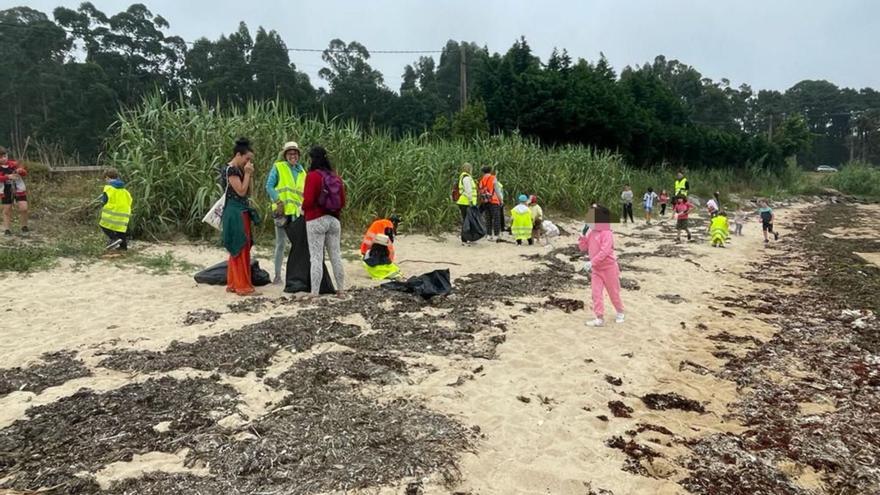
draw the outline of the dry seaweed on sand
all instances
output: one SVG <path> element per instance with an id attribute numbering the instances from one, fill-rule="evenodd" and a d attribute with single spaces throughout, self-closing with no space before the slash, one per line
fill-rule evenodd
<path id="1" fill-rule="evenodd" d="M 627 278 L 623 278 L 623 276 L 620 280 L 620 284 L 622 289 L 636 291 L 640 290 L 640 286 L 637 280 Z"/>
<path id="2" fill-rule="evenodd" d="M 689 399 L 675 393 L 666 393 L 662 394 L 654 393 L 650 393 L 640 398 L 649 409 L 657 410 L 678 409 L 686 411 L 691 411 L 701 413 L 705 412 L 704 406 L 695 400 Z"/>
<path id="3" fill-rule="evenodd" d="M 0 478 L 15 473 L 3 486 L 16 489 L 32 489 L 59 485 L 67 487 L 60 492 L 67 493 L 83 482 L 74 475 L 82 471 L 93 472 L 112 462 L 131 460 L 133 455 L 154 451 L 175 452 L 192 444 L 196 435 L 215 426 L 214 416 L 233 414 L 236 404 L 234 389 L 207 379 L 193 379 L 179 380 L 166 377 L 128 385 L 104 394 L 85 389 L 51 404 L 31 408 L 27 412 L 29 419 L 19 420 L 0 431 Z M 153 427 L 165 422 L 169 427 L 161 431 Z"/>
<path id="4" fill-rule="evenodd" d="M 784 462 L 800 467 L 810 466 L 820 477 L 828 493 L 854 494 L 875 493 L 880 483 L 877 461 L 880 457 L 880 361 L 880 324 L 867 313 L 877 307 L 876 289 L 880 286 L 880 270 L 866 268 L 863 276 L 854 276 L 853 246 L 845 239 L 829 239 L 822 235 L 850 214 L 848 205 L 833 205 L 811 212 L 816 222 L 804 225 L 802 242 L 782 252 L 773 252 L 756 273 L 745 273 L 746 278 L 757 281 L 773 278 L 789 280 L 805 290 L 784 294 L 768 288 L 756 296 L 746 295 L 731 303 L 776 326 L 778 330 L 767 342 L 758 343 L 742 357 L 733 357 L 718 374 L 750 391 L 728 409 L 749 429 L 742 434 L 712 435 L 689 444 L 692 451 L 686 462 L 692 473 L 680 483 L 695 494 L 728 493 L 738 495 L 758 493 L 796 495 L 811 493 L 775 467 Z M 811 404 L 821 405 L 818 413 L 804 409 Z M 784 380 L 771 379 L 771 372 Z"/>
<path id="5" fill-rule="evenodd" d="M 610 384 L 616 386 L 620 386 L 623 384 L 623 380 L 620 378 L 609 375 L 606 374 L 604 377 L 605 381 Z"/>
<path id="6" fill-rule="evenodd" d="M 662 456 L 660 453 L 645 445 L 639 444 L 632 440 L 626 440 L 619 436 L 614 436 L 606 441 L 606 446 L 614 449 L 621 450 L 627 457 L 623 466 L 624 471 L 645 476 L 650 476 L 650 474 L 642 464 L 644 462 L 649 463 L 655 459 Z"/>
<path id="7" fill-rule="evenodd" d="M 800 487 L 778 469 L 774 465 L 746 450 L 736 436 L 729 434 L 718 434 L 694 442 L 690 447 L 692 454 L 685 465 L 691 473 L 679 483 L 690 492 L 697 495 L 754 495 L 758 494 L 775 495 L 809 495 L 813 493 Z"/>
<path id="8" fill-rule="evenodd" d="M 551 295 L 544 304 L 546 307 L 553 307 L 561 309 L 566 313 L 571 313 L 575 311 L 583 310 L 585 306 L 584 301 L 557 297 Z"/>
<path id="9" fill-rule="evenodd" d="M 634 410 L 621 401 L 609 401 L 607 405 L 613 416 L 620 418 L 631 418 L 631 414 Z"/>
<path id="10" fill-rule="evenodd" d="M 421 477 L 438 472 L 448 484 L 458 480 L 457 459 L 461 452 L 470 449 L 473 433 L 448 417 L 427 410 L 421 404 L 402 399 L 378 402 L 367 398 L 358 393 L 337 389 L 310 388 L 295 392 L 282 406 L 241 430 L 251 438 L 237 439 L 227 434 L 203 435 L 190 453 L 191 460 L 206 462 L 214 475 L 225 479 L 243 493 L 253 493 L 257 491 L 307 494 L 331 491 L 344 491 L 391 484 L 407 477 Z"/>
<path id="11" fill-rule="evenodd" d="M 221 313 L 208 309 L 196 309 L 198 310 L 188 311 L 183 321 L 183 326 L 191 326 L 197 324 L 217 321 L 221 317 Z"/>
<path id="12" fill-rule="evenodd" d="M 257 313 L 263 311 L 272 302 L 268 298 L 261 296 L 249 296 L 241 299 L 228 305 L 231 312 L 236 313 Z"/>
<path id="13" fill-rule="evenodd" d="M 721 331 L 723 332 L 705 337 L 710 340 L 722 342 L 733 343 L 752 343 L 756 345 L 761 345 L 762 341 L 752 336 L 740 336 L 734 335 L 726 331 Z"/>
<path id="14" fill-rule="evenodd" d="M 407 373 L 407 366 L 405 362 L 394 356 L 383 354 L 344 352 L 327 352 L 302 361 L 283 373 L 276 379 L 267 379 L 266 383 L 275 388 L 284 388 L 299 393 L 311 388 L 325 388 L 331 386 L 348 388 L 342 379 L 352 380 L 357 383 L 371 383 L 382 385 L 397 383 Z"/>
<path id="15" fill-rule="evenodd" d="M 0 369 L 0 398 L 14 391 L 24 391 L 39 393 L 50 387 L 60 385 L 72 379 L 91 376 L 91 372 L 81 360 L 75 360 L 76 352 L 70 351 L 62 351 L 51 353 L 46 353 L 41 356 L 42 363 L 35 364 L 24 368 L 20 367 L 5 369 Z"/>
<path id="16" fill-rule="evenodd" d="M 676 304 L 685 303 L 689 301 L 678 294 L 660 294 L 656 296 L 659 299 L 664 300 L 672 304 Z"/>

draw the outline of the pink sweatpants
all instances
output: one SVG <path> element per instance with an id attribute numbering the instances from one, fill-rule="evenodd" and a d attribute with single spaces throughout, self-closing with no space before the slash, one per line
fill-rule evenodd
<path id="1" fill-rule="evenodd" d="M 604 291 L 607 290 L 608 294 L 617 313 L 624 313 L 624 307 L 620 295 L 621 288 L 620 283 L 620 274 L 618 264 L 614 262 L 601 267 L 592 267 L 591 276 L 591 284 L 593 305 L 593 309 L 596 317 L 602 319 L 604 316 Z"/>

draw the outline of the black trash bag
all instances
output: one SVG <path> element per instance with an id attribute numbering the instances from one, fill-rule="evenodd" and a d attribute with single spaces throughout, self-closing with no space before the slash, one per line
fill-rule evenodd
<path id="1" fill-rule="evenodd" d="M 291 243 L 291 247 L 287 263 L 284 293 L 310 292 L 311 288 L 310 261 L 305 218 L 301 216 L 287 223 L 285 231 Z M 319 294 L 335 294 L 336 290 L 328 271 L 325 262 Z"/>
<path id="2" fill-rule="evenodd" d="M 396 281 L 387 282 L 379 286 L 384 289 L 412 293 L 422 297 L 427 300 L 435 296 L 449 294 L 452 290 L 452 286 L 450 280 L 450 273 L 448 269 L 442 269 L 433 271 L 422 275 L 411 277 L 406 282 Z"/>
<path id="3" fill-rule="evenodd" d="M 461 234 L 461 240 L 464 242 L 472 242 L 477 241 L 486 235 L 486 230 L 480 210 L 475 206 L 470 206 L 467 210 L 465 217 L 462 223 Z"/>
<path id="4" fill-rule="evenodd" d="M 227 261 L 223 261 L 205 269 L 195 274 L 193 279 L 198 283 L 212 285 L 227 285 Z M 257 260 L 251 260 L 251 278 L 254 286 L 263 286 L 268 285 L 271 281 L 269 273 L 261 268 Z"/>

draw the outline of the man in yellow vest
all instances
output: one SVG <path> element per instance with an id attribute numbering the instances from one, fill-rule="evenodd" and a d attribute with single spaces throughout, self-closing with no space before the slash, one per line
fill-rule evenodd
<path id="1" fill-rule="evenodd" d="M 280 154 L 279 160 L 274 163 L 268 175 L 265 187 L 271 201 L 270 210 L 275 221 L 275 240 L 274 263 L 275 272 L 273 284 L 280 284 L 284 281 L 281 277 L 281 267 L 284 260 L 284 252 L 288 237 L 285 227 L 293 220 L 302 215 L 302 205 L 306 174 L 305 168 L 299 161 L 301 152 L 297 143 L 292 141 L 284 144 Z"/>
<path id="2" fill-rule="evenodd" d="M 688 197 L 689 184 L 687 179 L 680 169 L 677 174 L 676 180 L 674 186 L 674 196 L 682 196 L 686 198 Z"/>
<path id="3" fill-rule="evenodd" d="M 109 240 L 106 249 L 112 249 L 127 250 L 127 232 L 131 214 L 133 201 L 131 195 L 122 182 L 116 169 L 110 168 L 105 171 L 104 176 L 105 184 L 100 200 L 103 205 L 99 225 Z"/>

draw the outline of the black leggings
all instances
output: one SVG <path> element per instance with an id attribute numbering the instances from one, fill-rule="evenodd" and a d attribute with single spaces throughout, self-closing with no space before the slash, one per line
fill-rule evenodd
<path id="1" fill-rule="evenodd" d="M 483 204 L 483 210 L 486 220 L 486 225 L 487 235 L 499 236 L 502 229 L 502 210 L 501 205 L 495 204 Z"/>
<path id="2" fill-rule="evenodd" d="M 109 239 L 110 241 L 121 240 L 121 244 L 119 245 L 119 249 L 123 250 L 127 250 L 127 233 L 113 231 L 102 226 L 101 229 Z"/>
<path id="3" fill-rule="evenodd" d="M 624 203 L 623 208 L 623 217 L 622 219 L 623 223 L 626 223 L 627 216 L 629 217 L 630 221 L 634 223 L 633 212 L 633 207 L 632 203 Z"/>
<path id="4" fill-rule="evenodd" d="M 665 215 L 667 203 L 663 203 L 659 206 L 661 207 L 660 216 Z"/>

